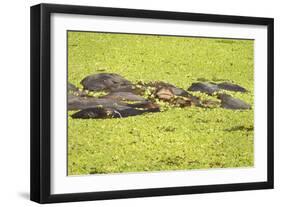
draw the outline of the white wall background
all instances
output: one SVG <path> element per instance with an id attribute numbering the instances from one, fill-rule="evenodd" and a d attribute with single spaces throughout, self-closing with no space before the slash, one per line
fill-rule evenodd
<path id="1" fill-rule="evenodd" d="M 172 0 L 168 1 L 160 0 L 109 0 L 105 1 L 99 0 L 71 0 L 67 1 L 59 0 L 55 1 L 35 0 L 27 1 L 14 0 L 1 2 L 0 23 L 1 21 L 0 44 L 0 110 L 0 132 L 1 136 L 0 153 L 0 206 L 36 206 L 36 203 L 29 201 L 29 102 L 29 18 L 29 6 L 42 2 L 49 3 L 76 4 L 98 6 L 118 7 L 142 9 L 168 10 L 175 11 L 252 16 L 258 16 L 271 17 L 275 18 L 275 130 L 275 190 L 267 190 L 205 194 L 161 197 L 129 199 L 106 201 L 55 204 L 52 206 L 123 206 L 121 207 L 132 206 L 221 206 L 267 206 L 265 205 L 277 206 L 281 201 L 281 152 L 280 143 L 281 127 L 279 126 L 281 115 L 280 107 L 281 101 L 280 90 L 281 92 L 281 73 L 279 69 L 281 66 L 281 54 L 280 50 L 281 46 L 281 13 L 280 11 L 281 5 L 280 1 L 276 0 L 253 1 L 247 0 L 234 0 L 230 1 L 222 0 Z"/>

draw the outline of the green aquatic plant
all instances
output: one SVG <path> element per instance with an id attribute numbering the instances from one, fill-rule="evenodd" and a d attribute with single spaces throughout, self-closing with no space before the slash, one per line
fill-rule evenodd
<path id="1" fill-rule="evenodd" d="M 155 81 L 161 81 L 169 83 L 186 90 L 193 82 L 200 80 L 217 81 L 230 81 L 246 88 L 249 92 L 245 93 L 233 92 L 228 93 L 251 104 L 252 109 L 243 111 L 226 110 L 218 107 L 212 108 L 188 107 L 184 108 L 174 107 L 167 103 L 156 99 L 161 108 L 161 112 L 126 118 L 98 120 L 92 119 L 84 120 L 71 118 L 72 112 L 68 112 L 68 174 L 72 175 L 151 171 L 219 168 L 250 167 L 254 165 L 254 133 L 253 129 L 254 119 L 254 81 L 253 40 L 233 40 L 229 41 L 213 38 L 203 38 L 117 34 L 86 32 L 68 32 L 68 78 L 70 82 L 81 88 L 80 81 L 88 75 L 103 72 L 116 73 L 141 86 L 142 84 Z M 216 93 L 212 96 L 203 93 L 191 92 L 203 100 L 217 100 Z M 144 97 L 155 99 L 153 92 L 154 88 L 148 88 L 144 93 Z M 93 93 L 93 96 L 99 97 L 104 94 Z"/>

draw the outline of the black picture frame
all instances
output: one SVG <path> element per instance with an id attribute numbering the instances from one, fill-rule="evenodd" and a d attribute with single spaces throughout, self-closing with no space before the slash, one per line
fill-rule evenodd
<path id="1" fill-rule="evenodd" d="M 31 150 L 30 199 L 39 203 L 46 203 L 114 199 L 153 196 L 161 196 L 185 194 L 206 193 L 216 192 L 235 191 L 263 189 L 272 189 L 274 185 L 274 149 L 273 145 L 274 119 L 274 98 L 273 56 L 274 48 L 274 20 L 269 18 L 221 15 L 188 13 L 161 11 L 143 10 L 112 8 L 67 5 L 45 4 L 40 4 L 31 7 L 31 60 Z M 202 22 L 211 22 L 256 25 L 263 25 L 267 26 L 267 39 L 268 43 L 267 52 L 267 71 L 268 79 L 267 90 L 268 94 L 267 101 L 267 115 L 267 182 L 255 182 L 232 184 L 226 184 L 195 186 L 159 188 L 114 191 L 65 194 L 51 194 L 50 172 L 51 168 L 50 152 L 51 146 L 50 140 L 51 120 L 50 113 L 51 101 L 50 81 L 51 77 L 50 70 L 50 34 L 51 30 L 50 15 L 53 13 L 60 13 L 123 17 L 145 18 Z"/>

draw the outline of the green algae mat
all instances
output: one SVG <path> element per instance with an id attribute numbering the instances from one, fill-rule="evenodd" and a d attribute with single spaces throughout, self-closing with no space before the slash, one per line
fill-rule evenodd
<path id="1" fill-rule="evenodd" d="M 111 173 L 178 170 L 193 170 L 217 168 L 253 167 L 254 161 L 254 41 L 248 40 L 167 36 L 84 32 L 70 31 L 68 35 L 68 81 L 78 87 L 82 89 L 81 80 L 90 74 L 107 73 L 113 73 L 118 74 L 134 83 L 145 82 L 162 81 L 186 90 L 191 84 L 199 81 L 220 82 L 226 81 L 241 85 L 247 89 L 248 93 L 232 92 L 227 93 L 252 105 L 250 110 L 232 110 L 221 108 L 207 108 L 191 106 L 182 108 L 178 107 L 171 107 L 158 113 L 149 113 L 137 116 L 115 119 L 74 119 L 70 116 L 75 112 L 68 112 L 68 175 L 77 175 Z M 195 92 L 189 92 L 203 99 L 216 98 L 206 94 Z"/>

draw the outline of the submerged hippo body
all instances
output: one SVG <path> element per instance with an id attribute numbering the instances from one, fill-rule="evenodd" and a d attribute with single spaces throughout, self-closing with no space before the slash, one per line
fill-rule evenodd
<path id="1" fill-rule="evenodd" d="M 133 84 L 128 80 L 121 76 L 117 74 L 111 73 L 98 73 L 100 74 L 96 74 L 90 75 L 84 78 L 81 82 L 85 90 L 86 89 L 92 91 L 109 91 L 115 89 L 115 90 L 122 87 L 129 88 L 127 87 L 132 87 Z"/>
<path id="2" fill-rule="evenodd" d="M 116 101 L 108 99 L 104 99 L 92 97 L 82 97 L 69 94 L 68 97 L 68 110 L 77 110 L 84 109 L 92 107 L 101 107 L 99 106 L 108 107 L 113 107 L 116 105 L 123 105 L 123 103 Z"/>
<path id="3" fill-rule="evenodd" d="M 212 94 L 219 91 L 219 87 L 215 84 L 207 82 L 196 82 L 198 83 L 193 83 L 188 89 L 188 91 L 192 91 L 196 92 L 196 91 L 209 94 L 209 95 L 213 95 Z"/>
<path id="4" fill-rule="evenodd" d="M 141 102 L 134 103 L 130 104 L 127 104 L 127 106 L 134 108 L 149 109 L 160 110 L 160 106 L 157 104 L 150 101 L 143 101 Z"/>
<path id="5" fill-rule="evenodd" d="M 188 92 L 181 88 L 175 86 L 169 83 L 164 82 L 160 81 L 154 81 L 156 82 L 151 82 L 144 84 L 140 84 L 143 85 L 146 87 L 148 86 L 152 87 L 155 87 L 157 91 L 158 90 L 161 90 L 159 89 L 164 88 L 171 91 L 174 94 L 172 95 L 178 96 L 182 96 L 186 97 L 191 95 Z"/>
<path id="6" fill-rule="evenodd" d="M 121 101 L 143 101 L 147 100 L 143 97 L 130 92 L 111 92 L 113 93 L 109 93 L 109 94 L 102 97 L 103 98 L 107 99 L 111 99 Z"/>
<path id="7" fill-rule="evenodd" d="M 156 108 L 155 109 L 151 109 L 141 110 L 133 108 L 126 106 L 119 106 L 117 107 L 108 108 L 106 107 L 97 107 L 84 109 L 72 115 L 72 118 L 89 119 L 91 118 L 96 119 L 115 118 L 123 118 L 131 116 L 135 116 L 150 112 L 159 112 L 160 110 Z"/>
<path id="8" fill-rule="evenodd" d="M 196 82 L 198 83 L 193 83 L 188 89 L 188 91 L 196 91 L 209 94 L 210 95 L 221 90 L 225 90 L 239 92 L 247 92 L 247 90 L 241 86 L 229 82 L 225 82 L 219 83 L 218 84 L 213 82 Z"/>
<path id="9" fill-rule="evenodd" d="M 223 82 L 218 84 L 219 89 L 228 90 L 228 91 L 243 92 L 243 93 L 246 92 L 248 91 L 244 88 L 236 84 L 231 83 L 227 82 Z"/>
<path id="10" fill-rule="evenodd" d="M 93 107 L 91 108 L 87 108 L 75 113 L 71 115 L 72 118 L 77 119 L 87 119 L 92 118 L 101 119 L 110 118 L 112 111 L 108 110 L 104 109 L 106 108 Z"/>
<path id="11" fill-rule="evenodd" d="M 226 94 L 221 94 L 217 97 L 221 100 L 221 107 L 226 109 L 241 110 L 251 109 L 251 106 L 243 101 L 239 99 L 238 99 Z"/>

